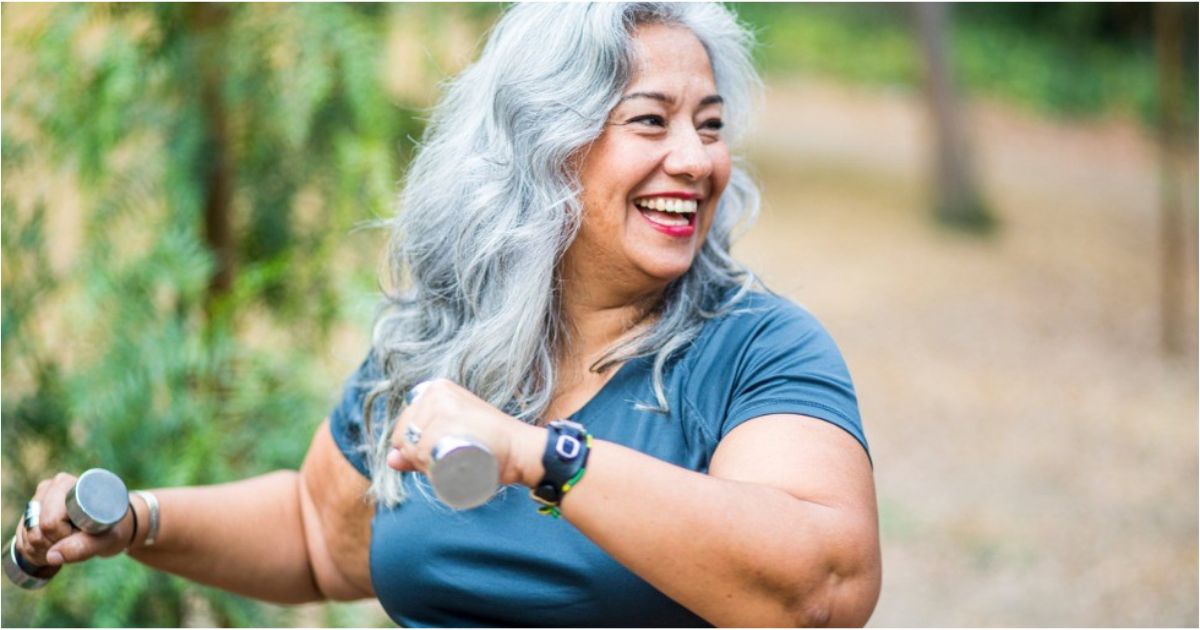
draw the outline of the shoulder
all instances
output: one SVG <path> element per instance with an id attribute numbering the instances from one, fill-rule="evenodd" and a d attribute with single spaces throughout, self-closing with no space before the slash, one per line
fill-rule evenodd
<path id="1" fill-rule="evenodd" d="M 346 380 L 340 400 L 329 416 L 330 431 L 338 448 L 352 465 L 364 476 L 369 476 L 367 460 L 370 441 L 366 427 L 365 406 L 368 397 L 383 378 L 383 372 L 374 352 L 370 352 L 355 372 Z M 382 398 L 375 400 L 375 410 L 374 417 L 378 418 L 383 416 Z"/>
<path id="2" fill-rule="evenodd" d="M 788 299 L 771 293 L 753 292 L 744 295 L 707 323 L 685 361 L 686 382 L 684 395 L 704 418 L 711 433 L 720 439 L 737 426 L 756 417 L 783 413 L 809 416 L 826 420 L 846 430 L 866 446 L 854 388 L 847 365 L 838 346 L 826 329 L 811 312 Z"/>
<path id="3" fill-rule="evenodd" d="M 777 346 L 781 343 L 789 348 L 817 344 L 816 350 L 832 348 L 836 351 L 836 346 L 824 327 L 811 312 L 787 298 L 768 292 L 748 292 L 735 302 L 725 307 L 719 315 L 708 322 L 697 339 L 697 350 L 713 359 L 721 359 L 726 362 L 741 357 L 741 353 L 756 348 Z"/>

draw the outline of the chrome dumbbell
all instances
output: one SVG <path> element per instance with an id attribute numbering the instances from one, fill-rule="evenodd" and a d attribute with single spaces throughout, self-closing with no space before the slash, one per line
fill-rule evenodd
<path id="1" fill-rule="evenodd" d="M 459 510 L 471 509 L 487 502 L 496 492 L 499 482 L 499 468 L 494 454 L 482 444 L 467 436 L 446 436 L 438 440 L 432 452 L 432 461 L 428 473 L 429 478 L 438 499 L 450 507 Z"/>
<path id="2" fill-rule="evenodd" d="M 453 509 L 464 510 L 477 507 L 487 502 L 495 493 L 499 485 L 499 467 L 495 455 L 484 445 L 470 436 L 446 436 L 439 439 L 434 446 L 431 456 L 432 461 L 427 475 L 438 499 Z M 406 396 L 406 402 L 411 405 L 420 395 L 426 383 L 422 382 L 415 385 Z M 419 431 L 411 435 L 406 434 L 407 439 L 414 444 L 419 440 Z"/>
<path id="3" fill-rule="evenodd" d="M 109 530 L 123 519 L 129 507 L 128 491 L 123 481 L 116 474 L 104 469 L 95 468 L 85 471 L 78 479 L 65 498 L 68 518 L 74 527 L 89 534 L 101 534 Z M 16 585 L 25 589 L 37 589 L 45 586 L 61 567 L 35 565 L 23 557 L 16 549 L 14 536 L 3 555 L 2 562 L 4 574 Z M 36 516 L 25 518 L 27 527 Z"/>

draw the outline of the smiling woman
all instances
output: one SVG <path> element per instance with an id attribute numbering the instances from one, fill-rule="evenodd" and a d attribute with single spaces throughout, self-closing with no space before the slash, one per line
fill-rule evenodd
<path id="1" fill-rule="evenodd" d="M 718 204 L 731 176 L 731 157 L 722 134 L 722 103 L 704 46 L 690 30 L 679 26 L 653 23 L 640 26 L 634 31 L 632 56 L 636 61 L 631 79 L 599 138 L 589 147 L 580 170 L 584 216 L 577 236 L 563 262 L 569 278 L 587 277 L 598 264 L 613 271 L 612 281 L 625 284 L 634 295 L 652 285 L 658 293 L 671 281 L 684 275 L 704 242 Z"/>
<path id="2" fill-rule="evenodd" d="M 730 232 L 757 209 L 757 189 L 731 158 L 730 143 L 742 129 L 755 79 L 744 32 L 725 9 L 715 4 L 522 4 L 511 8 L 496 26 L 480 59 L 449 85 L 408 176 L 390 254 L 398 289 L 388 295 L 369 354 L 315 438 L 300 473 L 283 472 L 224 486 L 157 490 L 153 509 L 137 500 L 132 515 L 105 538 L 70 532 L 60 508 L 73 477 L 58 477 L 38 489 L 43 521 L 18 537 L 23 554 L 36 563 L 58 564 L 126 549 L 141 562 L 206 583 L 273 601 L 375 597 L 404 626 L 698 626 L 855 625 L 867 622 L 879 593 L 879 549 L 872 472 L 851 378 L 834 342 L 809 313 L 767 291 L 729 256 Z M 485 505 L 456 513 L 430 496 L 427 477 L 439 439 L 469 437 L 495 456 L 502 486 Z M 159 522 L 152 547 L 137 523 Z M 271 531 L 272 545 L 262 546 L 255 532 Z"/>

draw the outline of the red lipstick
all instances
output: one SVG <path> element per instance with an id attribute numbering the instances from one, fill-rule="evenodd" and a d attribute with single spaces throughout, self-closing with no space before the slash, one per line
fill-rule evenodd
<path id="1" fill-rule="evenodd" d="M 647 218 L 642 214 L 643 217 L 651 227 L 663 233 L 673 237 L 686 238 L 692 236 L 695 230 L 695 225 L 691 224 L 678 226 L 669 226 L 656 223 Z"/>

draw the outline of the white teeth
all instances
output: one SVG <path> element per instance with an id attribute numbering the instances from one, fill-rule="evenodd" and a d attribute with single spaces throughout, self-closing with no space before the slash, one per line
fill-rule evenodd
<path id="1" fill-rule="evenodd" d="M 647 209 L 670 213 L 683 214 L 693 213 L 697 212 L 698 205 L 695 200 L 690 200 L 660 197 L 654 198 L 646 198 L 635 201 L 636 205 Z"/>

